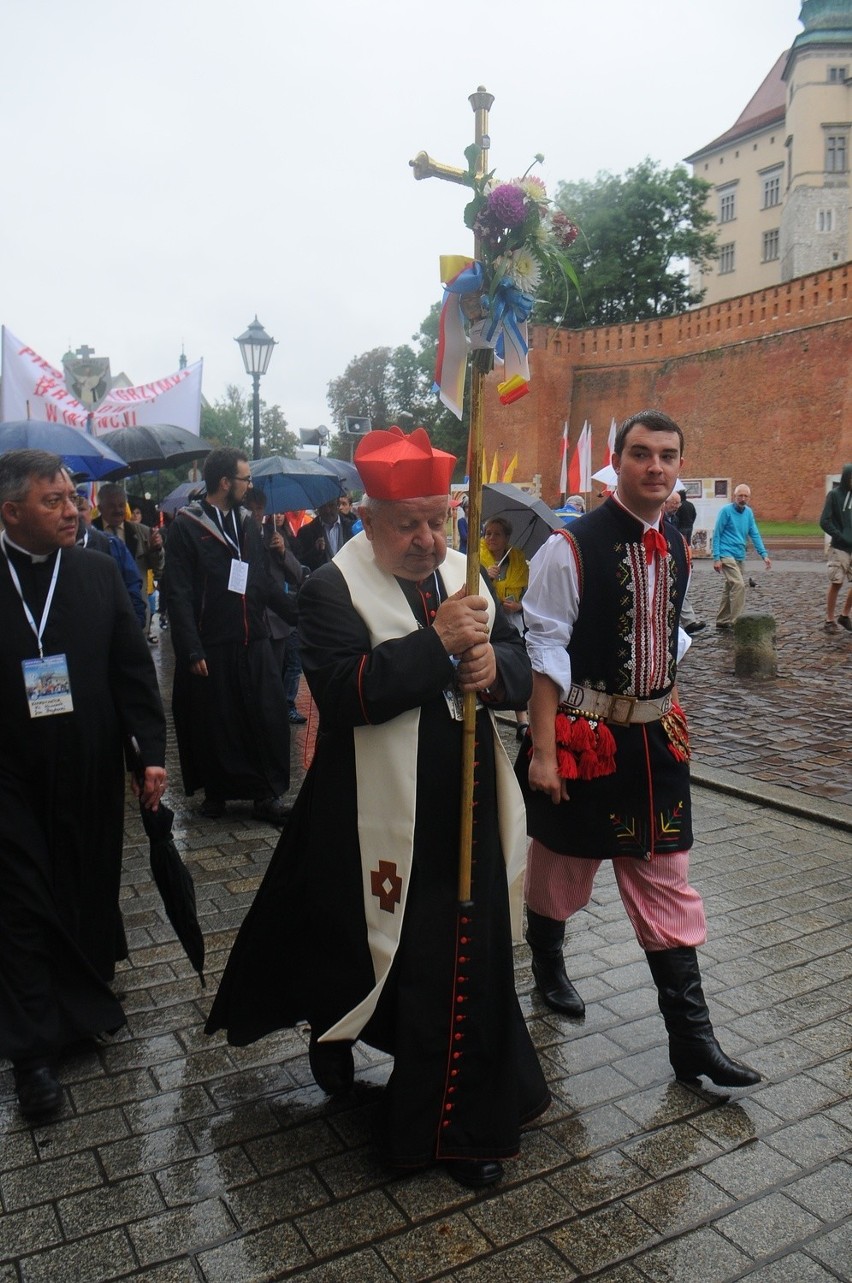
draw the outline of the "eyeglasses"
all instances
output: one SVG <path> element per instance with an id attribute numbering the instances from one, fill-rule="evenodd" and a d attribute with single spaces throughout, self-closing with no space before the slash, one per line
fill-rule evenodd
<path id="1" fill-rule="evenodd" d="M 252 477 L 250 473 L 245 475 L 235 474 L 233 480 L 247 483 L 251 483 Z"/>

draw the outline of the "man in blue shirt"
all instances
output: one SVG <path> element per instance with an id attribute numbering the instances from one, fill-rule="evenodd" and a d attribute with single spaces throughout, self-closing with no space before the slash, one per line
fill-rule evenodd
<path id="1" fill-rule="evenodd" d="M 743 572 L 748 538 L 764 561 L 767 569 L 771 568 L 771 562 L 762 540 L 749 504 L 752 492 L 746 484 L 736 486 L 733 502 L 724 506 L 718 514 L 713 533 L 713 566 L 715 571 L 724 575 L 725 581 L 722 598 L 716 621 L 716 628 L 726 630 L 732 628 L 743 609 L 745 598 L 745 583 Z"/>

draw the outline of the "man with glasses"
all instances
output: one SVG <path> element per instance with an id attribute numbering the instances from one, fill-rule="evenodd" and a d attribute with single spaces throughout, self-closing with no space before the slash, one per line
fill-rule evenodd
<path id="1" fill-rule="evenodd" d="M 251 483 L 251 469 L 244 451 L 225 447 L 208 454 L 203 471 L 207 497 L 180 510 L 169 533 L 169 612 L 176 659 L 173 698 L 173 711 L 186 794 L 204 788 L 205 798 L 199 814 L 212 820 L 224 816 L 227 800 L 252 799 L 254 818 L 280 826 L 291 809 L 282 796 L 290 785 L 288 706 L 280 674 L 274 658 L 264 613 L 267 607 L 291 625 L 296 619 L 295 601 L 278 586 L 269 570 L 259 529 L 243 506 Z"/>
<path id="2" fill-rule="evenodd" d="M 751 491 L 747 485 L 741 484 L 735 488 L 733 503 L 725 505 L 718 514 L 713 533 L 713 569 L 724 576 L 723 596 L 716 619 L 716 630 L 730 630 L 742 612 L 745 601 L 745 582 L 743 571 L 749 538 L 768 569 L 772 566 L 750 507 Z"/>

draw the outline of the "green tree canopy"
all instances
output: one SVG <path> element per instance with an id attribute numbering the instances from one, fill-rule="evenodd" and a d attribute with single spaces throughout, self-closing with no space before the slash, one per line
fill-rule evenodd
<path id="1" fill-rule="evenodd" d="M 236 385 L 228 385 L 224 396 L 213 404 L 202 408 L 200 435 L 218 447 L 232 447 L 246 450 L 251 453 L 253 429 L 251 397 Z M 296 436 L 288 430 L 283 412 L 278 405 L 269 406 L 261 400 L 260 407 L 261 435 L 261 456 L 280 455 L 286 457 L 295 457 L 298 442 Z"/>
<path id="2" fill-rule="evenodd" d="M 554 289 L 537 303 L 535 319 L 574 328 L 632 322 L 677 313 L 700 302 L 704 293 L 690 288 L 686 259 L 705 269 L 715 258 L 716 248 L 715 220 L 704 204 L 709 184 L 690 175 L 683 165 L 667 170 L 648 158 L 621 176 L 601 172 L 593 181 L 559 183 L 555 199 L 560 208 L 580 227 L 580 235 L 567 254 L 579 277 L 581 295 Z"/>
<path id="3" fill-rule="evenodd" d="M 395 422 L 409 430 L 414 426 L 424 426 L 436 446 L 459 456 L 458 474 L 463 474 L 467 434 L 467 415 L 461 424 L 441 403 L 432 389 L 434 374 L 440 304 L 436 303 L 410 343 L 395 348 L 378 347 L 352 359 L 343 374 L 329 383 L 327 397 L 332 419 L 338 434 L 332 440 L 330 452 L 335 457 L 350 458 L 352 439 L 344 435 L 346 415 L 370 417 L 373 428 L 385 429 Z"/>

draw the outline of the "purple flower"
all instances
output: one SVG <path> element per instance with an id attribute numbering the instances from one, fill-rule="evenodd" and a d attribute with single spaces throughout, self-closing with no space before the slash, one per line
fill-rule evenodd
<path id="1" fill-rule="evenodd" d="M 524 192 L 519 188 L 510 184 L 503 184 L 496 187 L 489 193 L 487 201 L 488 218 L 506 228 L 513 228 L 521 226 L 525 222 L 526 210 Z"/>

